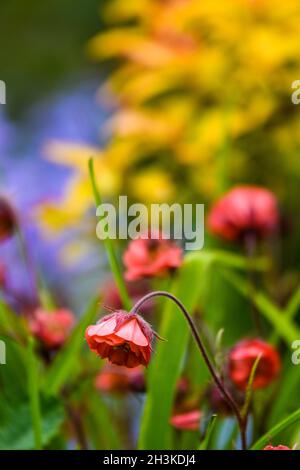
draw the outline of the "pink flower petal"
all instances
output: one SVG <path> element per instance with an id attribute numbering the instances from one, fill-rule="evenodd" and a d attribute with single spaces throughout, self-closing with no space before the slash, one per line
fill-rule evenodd
<path id="1" fill-rule="evenodd" d="M 143 333 L 138 323 L 135 319 L 133 319 L 128 322 L 122 325 L 118 331 L 115 334 L 120 337 L 139 346 L 148 346 L 149 343 L 147 339 Z"/>
<path id="2" fill-rule="evenodd" d="M 116 322 L 115 318 L 111 318 L 111 319 L 106 320 L 99 323 L 95 325 L 90 326 L 87 331 L 87 335 L 90 336 L 96 335 L 97 336 L 105 336 L 113 334 L 116 326 Z"/>

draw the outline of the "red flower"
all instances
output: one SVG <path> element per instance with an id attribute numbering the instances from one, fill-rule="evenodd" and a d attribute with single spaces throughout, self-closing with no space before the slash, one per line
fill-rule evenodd
<path id="1" fill-rule="evenodd" d="M 157 235 L 155 240 L 154 233 L 152 239 L 150 234 L 148 239 L 139 238 L 131 241 L 123 257 L 123 261 L 127 269 L 125 276 L 126 280 L 131 281 L 137 280 L 144 277 L 163 276 L 167 274 L 171 270 L 178 268 L 182 263 L 182 249 L 173 242 L 172 241 L 163 239 L 161 234 Z"/>
<path id="2" fill-rule="evenodd" d="M 74 324 L 75 320 L 73 313 L 65 309 L 60 309 L 53 312 L 48 312 L 38 308 L 34 313 L 33 317 L 30 321 L 30 329 L 33 335 L 39 339 L 48 349 L 57 349 L 65 342 Z"/>
<path id="3" fill-rule="evenodd" d="M 274 347 L 259 339 L 250 339 L 239 342 L 231 351 L 229 357 L 229 376 L 238 389 L 244 390 L 246 389 L 254 362 L 260 355 L 260 360 L 257 367 L 253 383 L 253 389 L 263 388 L 269 385 L 277 377 L 281 367 L 281 363 L 279 355 L 277 351 Z"/>
<path id="4" fill-rule="evenodd" d="M 208 220 L 208 227 L 212 233 L 225 239 L 232 241 L 242 240 L 247 233 L 253 233 L 259 238 L 265 237 L 272 233 L 279 223 L 279 216 L 276 198 L 271 192 L 263 188 L 252 186 L 241 186 L 233 189 L 226 194 L 215 204 L 210 213 Z"/>
<path id="5" fill-rule="evenodd" d="M 202 414 L 199 410 L 193 410 L 181 414 L 177 414 L 173 416 L 170 420 L 170 424 L 176 428 L 178 429 L 185 430 L 190 430 L 195 431 L 199 430 L 200 422 L 200 421 Z"/>
<path id="6" fill-rule="evenodd" d="M 95 352 L 102 358 L 107 358 L 111 363 L 125 366 L 131 368 L 141 365 L 147 366 L 150 360 L 151 352 L 151 345 L 154 334 L 150 326 L 139 315 L 120 310 L 102 318 L 96 325 L 92 325 L 87 328 L 85 335 L 86 339 L 91 350 Z"/>
<path id="7" fill-rule="evenodd" d="M 137 367 L 129 369 L 127 367 L 112 365 L 106 365 L 100 372 L 97 376 L 95 381 L 95 385 L 99 390 L 103 392 L 116 393 L 125 393 L 130 391 L 137 392 L 141 392 L 145 391 L 145 381 L 142 366 Z"/>
<path id="8" fill-rule="evenodd" d="M 10 205 L 6 200 L 5 198 L 1 197 L 0 198 L 0 242 L 1 242 L 12 236 L 16 226 L 16 218 L 13 210 Z"/>
<path id="9" fill-rule="evenodd" d="M 273 451 L 282 450 L 286 451 L 287 450 L 293 450 L 288 447 L 283 445 L 274 446 L 270 445 L 268 445 L 262 450 L 269 450 Z"/>

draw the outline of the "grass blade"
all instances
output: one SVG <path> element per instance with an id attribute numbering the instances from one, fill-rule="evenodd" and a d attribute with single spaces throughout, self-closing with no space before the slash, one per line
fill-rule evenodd
<path id="1" fill-rule="evenodd" d="M 41 415 L 40 402 L 38 382 L 38 370 L 37 361 L 34 352 L 34 343 L 32 338 L 29 338 L 29 341 L 27 351 L 27 359 L 28 381 L 28 389 L 32 421 L 33 429 L 34 433 L 35 449 L 39 451 L 42 447 L 42 434 Z"/>
<path id="2" fill-rule="evenodd" d="M 249 261 L 246 257 L 233 253 L 221 250 L 215 250 L 205 249 L 199 252 L 191 253 L 189 256 L 190 259 L 200 262 L 204 262 L 217 263 L 218 265 L 234 269 L 237 269 L 245 271 L 249 271 Z M 254 271 L 266 271 L 269 267 L 269 261 L 265 258 L 261 257 L 259 258 L 255 258 L 252 260 L 251 267 Z"/>
<path id="3" fill-rule="evenodd" d="M 216 423 L 217 415 L 213 415 L 210 420 L 209 424 L 208 424 L 204 439 L 200 445 L 199 448 L 199 450 L 207 450 L 210 443 L 210 440 Z"/>
<path id="4" fill-rule="evenodd" d="M 262 292 L 250 290 L 247 282 L 235 273 L 227 271 L 222 271 L 222 274 L 226 280 L 230 282 L 242 295 L 248 298 L 251 291 L 252 296 L 252 301 L 261 313 L 272 325 L 277 334 L 285 341 L 289 348 L 292 342 L 300 337 L 300 330 L 295 324 L 284 315 L 282 311 L 273 304 Z"/>
<path id="5" fill-rule="evenodd" d="M 131 310 L 131 303 L 123 277 L 114 248 L 112 240 L 108 237 L 103 240 L 105 248 L 107 253 L 110 266 L 112 272 L 122 300 L 123 305 L 127 310 Z M 98 189 L 95 177 L 93 159 L 89 159 L 89 171 L 95 202 L 97 208 L 102 203 L 100 193 Z"/>
<path id="6" fill-rule="evenodd" d="M 255 377 L 256 371 L 262 356 L 263 355 L 259 355 L 256 359 L 252 367 L 251 371 L 246 390 L 245 395 L 245 403 L 242 409 L 241 413 L 243 417 L 247 417 L 250 408 L 251 402 L 253 395 L 253 384 Z"/>
<path id="7" fill-rule="evenodd" d="M 295 316 L 300 307 L 300 289 L 299 287 L 291 298 L 285 310 L 288 318 L 291 319 Z"/>
<path id="8" fill-rule="evenodd" d="M 251 448 L 251 450 L 260 450 L 272 440 L 277 435 L 295 423 L 300 420 L 300 408 L 293 413 L 278 423 L 273 427 L 264 435 L 259 439 L 255 443 Z"/>

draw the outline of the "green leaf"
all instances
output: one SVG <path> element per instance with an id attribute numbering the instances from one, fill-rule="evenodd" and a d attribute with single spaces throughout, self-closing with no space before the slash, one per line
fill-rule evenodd
<path id="1" fill-rule="evenodd" d="M 290 354 L 288 353 L 285 361 L 282 368 L 282 375 L 279 382 L 280 387 L 276 396 L 276 400 L 274 401 L 268 421 L 268 425 L 272 426 L 288 413 L 292 411 L 299 406 L 299 395 L 300 381 L 299 366 L 291 364 Z"/>
<path id="2" fill-rule="evenodd" d="M 22 346 L 12 339 L 7 337 L 1 337 L 5 344 L 6 348 L 6 364 L 0 366 L 0 382 L 1 400 L 6 401 L 10 400 L 15 402 L 25 400 L 27 396 L 27 380 L 26 355 L 27 351 L 25 347 Z"/>
<path id="3" fill-rule="evenodd" d="M 121 450 L 123 447 L 117 423 L 115 423 L 108 408 L 101 398 L 100 394 L 95 389 L 92 384 L 88 386 L 93 387 L 92 392 L 89 388 L 89 398 L 86 405 L 85 421 L 94 449 L 115 450 Z"/>
<path id="4" fill-rule="evenodd" d="M 24 319 L 14 313 L 0 296 L 0 334 L 8 335 L 14 338 L 18 337 L 23 338 L 27 335 L 27 331 L 26 331 Z"/>
<path id="5" fill-rule="evenodd" d="M 211 437 L 216 423 L 217 415 L 213 415 L 207 427 L 204 439 L 200 445 L 199 448 L 199 450 L 207 450 L 209 446 Z"/>
<path id="6" fill-rule="evenodd" d="M 242 295 L 248 298 L 252 295 L 252 300 L 257 308 L 272 325 L 274 329 L 278 334 L 286 343 L 289 347 L 294 340 L 300 337 L 300 330 L 295 324 L 284 315 L 282 311 L 278 308 L 260 291 L 253 292 L 253 289 L 249 289 L 248 283 L 238 275 L 231 272 L 227 271 L 222 271 L 224 278 L 230 282 L 240 293 Z"/>
<path id="7" fill-rule="evenodd" d="M 30 450 L 35 448 L 35 439 L 33 429 L 31 423 L 31 410 L 28 402 L 15 403 L 10 401 L 3 402 L 1 398 L 0 403 L 0 450 Z M 43 417 L 41 423 L 41 444 L 44 448 L 58 432 L 64 419 L 64 413 L 63 408 L 60 402 L 52 398 L 43 399 L 41 408 Z"/>
<path id="8" fill-rule="evenodd" d="M 120 294 L 121 299 L 124 306 L 127 310 L 131 310 L 131 301 L 129 296 L 127 290 L 123 275 L 120 268 L 114 247 L 114 243 L 109 236 L 103 240 L 104 244 L 107 254 L 111 270 L 113 275 Z M 98 207 L 102 204 L 100 193 L 97 186 L 94 170 L 94 165 L 92 157 L 89 161 L 89 173 L 94 196 L 96 207 Z"/>
<path id="9" fill-rule="evenodd" d="M 38 369 L 37 360 L 34 353 L 34 343 L 33 338 L 29 338 L 29 342 L 27 351 L 28 385 L 29 401 L 30 399 L 31 416 L 34 433 L 35 447 L 36 450 L 40 450 L 42 448 L 41 427 L 41 418 L 40 401 L 39 390 Z"/>
<path id="10" fill-rule="evenodd" d="M 259 355 L 254 362 L 254 363 L 251 370 L 248 382 L 245 395 L 245 402 L 243 407 L 241 411 L 241 416 L 246 417 L 250 408 L 251 402 L 253 395 L 253 383 L 254 381 L 257 368 L 261 359 L 261 355 Z"/>
<path id="11" fill-rule="evenodd" d="M 6 346 L 6 365 L 0 366 L 0 449 L 33 449 L 37 447 L 32 424 L 32 398 L 37 392 L 36 370 L 33 369 L 33 351 L 26 348 L 10 338 L 4 338 Z M 43 447 L 56 435 L 64 418 L 64 413 L 62 405 L 58 400 L 41 395 L 40 400 L 40 427 L 41 441 L 40 446 Z M 28 387 L 28 383 L 30 383 L 30 393 Z M 36 357 L 34 367 L 36 367 Z"/>
<path id="12" fill-rule="evenodd" d="M 213 332 L 214 337 L 220 329 L 224 329 L 224 334 L 222 340 L 224 347 L 230 346 L 240 338 L 247 334 L 251 326 L 251 317 L 247 314 L 249 307 L 247 300 L 239 294 L 239 292 L 225 280 L 221 273 L 223 267 L 215 264 L 210 268 L 210 277 L 211 281 L 206 288 L 206 295 L 201 297 L 200 304 L 200 308 L 203 313 L 203 318 L 206 328 Z M 243 316 L 240 312 L 244 312 Z"/>
<path id="13" fill-rule="evenodd" d="M 260 450 L 270 442 L 277 435 L 295 423 L 300 420 L 300 408 L 293 413 L 289 416 L 278 423 L 273 427 L 254 444 L 251 448 L 251 450 Z"/>
<path id="14" fill-rule="evenodd" d="M 85 330 L 89 324 L 93 323 L 96 317 L 97 313 L 98 298 L 93 300 L 85 313 L 81 318 L 78 324 L 73 331 L 71 336 L 62 349 L 57 355 L 46 376 L 44 388 L 47 393 L 55 395 L 69 380 L 76 369 L 79 361 L 79 356 L 84 343 L 84 334 Z"/>
<path id="15" fill-rule="evenodd" d="M 285 309 L 287 317 L 290 319 L 294 318 L 294 317 L 299 309 L 300 307 L 300 286 L 293 295 L 290 300 L 286 308 Z"/>
<path id="16" fill-rule="evenodd" d="M 244 270 L 249 271 L 249 260 L 247 257 L 221 250 L 211 250 L 207 249 L 201 251 L 189 254 L 189 258 L 191 261 L 194 260 L 200 262 L 215 263 L 221 266 L 228 267 L 235 269 Z M 251 263 L 251 268 L 256 271 L 266 271 L 269 267 L 269 261 L 265 258 L 254 258 Z"/>
<path id="17" fill-rule="evenodd" d="M 300 306 L 300 288 L 298 288 L 292 296 L 284 310 L 283 309 L 283 314 L 285 315 L 288 320 L 292 320 L 295 317 Z M 270 341 L 274 344 L 277 344 L 279 340 L 279 336 L 276 332 L 271 335 Z"/>
<path id="18" fill-rule="evenodd" d="M 183 359 L 190 335 L 186 321 L 176 305 L 167 299 L 162 315 L 162 322 L 158 333 L 168 341 L 158 343 L 149 370 L 147 383 L 148 391 L 142 419 L 138 447 L 146 450 L 170 448 L 171 436 L 169 422 L 172 409 L 173 399 L 176 388 L 176 384 L 183 366 Z M 183 303 L 187 309 L 192 313 L 197 303 L 201 286 L 201 275 L 203 271 L 204 263 L 187 256 L 184 265 L 181 269 L 171 290 Z M 202 359 L 199 354 L 199 362 Z"/>

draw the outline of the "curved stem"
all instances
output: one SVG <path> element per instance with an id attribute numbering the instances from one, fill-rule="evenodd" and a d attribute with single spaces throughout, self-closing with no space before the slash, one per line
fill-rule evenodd
<path id="1" fill-rule="evenodd" d="M 192 318 L 180 300 L 168 292 L 162 291 L 155 291 L 146 295 L 135 304 L 131 311 L 133 313 L 137 313 L 143 304 L 154 297 L 166 297 L 173 301 L 178 306 L 188 323 L 191 331 L 196 343 L 216 385 L 232 410 L 236 417 L 240 428 L 242 445 L 244 451 L 246 448 L 246 420 L 242 416 L 238 407 L 238 406 L 234 400 L 230 395 L 226 388 L 217 374 L 213 365 L 209 357 Z"/>

